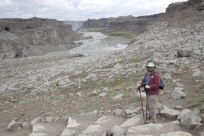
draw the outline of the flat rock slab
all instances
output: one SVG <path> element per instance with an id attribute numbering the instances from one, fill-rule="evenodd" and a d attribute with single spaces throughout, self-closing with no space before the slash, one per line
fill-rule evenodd
<path id="1" fill-rule="evenodd" d="M 131 135 L 150 135 L 157 136 L 161 134 L 163 134 L 174 131 L 179 131 L 183 128 L 181 128 L 178 121 L 174 121 L 172 122 L 171 122 L 163 124 L 147 124 L 139 126 L 135 126 L 128 128 L 127 133 L 128 136 Z"/>
<path id="2" fill-rule="evenodd" d="M 138 125 L 142 124 L 142 116 L 140 115 L 138 115 L 136 116 L 126 120 L 126 121 L 120 126 L 125 128 Z"/>
<path id="3" fill-rule="evenodd" d="M 176 119 L 180 112 L 178 110 L 170 109 L 164 109 L 160 111 L 159 115 L 161 115 L 163 117 L 168 118 L 166 119 L 176 120 Z"/>
<path id="4" fill-rule="evenodd" d="M 179 131 L 175 132 L 171 132 L 164 134 L 159 135 L 161 136 L 192 136 L 190 133 Z"/>

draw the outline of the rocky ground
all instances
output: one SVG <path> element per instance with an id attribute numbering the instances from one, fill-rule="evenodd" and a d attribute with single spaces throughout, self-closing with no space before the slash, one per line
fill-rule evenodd
<path id="1" fill-rule="evenodd" d="M 130 39 L 122 38 L 105 37 L 98 33 L 94 36 L 86 36 L 84 41 L 78 41 L 74 44 L 81 46 L 70 51 L 65 51 L 55 52 L 40 56 L 14 59 L 5 59 L 0 61 L 0 135 L 9 136 L 73 136 L 77 135 L 82 136 L 99 136 L 103 135 L 126 136 L 138 135 L 145 136 L 168 136 L 172 135 L 179 136 L 203 136 L 204 129 L 202 120 L 204 120 L 204 34 L 203 5 L 201 0 L 191 0 L 183 5 L 179 3 L 171 5 L 168 11 L 167 16 L 163 16 L 161 20 L 150 22 L 146 29 L 146 31 L 136 37 Z M 138 93 L 135 88 L 138 81 L 142 79 L 145 73 L 145 65 L 150 59 L 157 63 L 157 70 L 160 74 L 165 84 L 165 88 L 161 93 L 159 97 L 158 112 L 158 123 L 143 124 L 143 121 Z M 128 47 L 124 49 L 117 45 L 119 43 L 124 45 L 128 44 Z M 191 20 L 186 13 L 196 14 Z M 98 40 L 96 35 L 100 35 Z M 143 99 L 146 94 L 142 94 Z M 106 45 L 110 45 L 111 49 Z"/>
<path id="2" fill-rule="evenodd" d="M 1 66 L 1 110 L 0 114 L 1 128 L 0 133 L 4 135 L 24 135 L 37 136 L 56 135 L 68 136 L 77 134 L 86 135 L 98 135 L 112 133 L 116 133 L 123 134 L 128 136 L 137 134 L 144 135 L 159 135 L 163 136 L 174 135 L 186 135 L 203 136 L 203 127 L 198 127 L 201 119 L 197 118 L 193 127 L 197 128 L 189 130 L 180 126 L 180 122 L 174 121 L 183 109 L 192 109 L 197 106 L 203 116 L 203 102 L 204 74 L 203 76 L 204 56 L 203 40 L 204 34 L 204 22 L 202 21 L 196 24 L 190 25 L 180 28 L 171 27 L 165 22 L 156 23 L 149 27 L 148 31 L 136 37 L 126 49 L 109 53 L 91 56 L 84 56 L 69 54 L 63 52 L 50 54 L 39 57 L 35 57 L 21 58 L 13 60 L 3 60 L 0 62 Z M 160 116 L 158 124 L 150 124 L 142 126 L 141 110 L 138 110 L 140 104 L 135 89 L 136 84 L 143 76 L 145 72 L 145 64 L 150 58 L 158 63 L 158 70 L 162 77 L 165 83 L 165 90 L 161 92 L 159 102 L 163 105 L 168 105 L 160 107 Z M 172 109 L 177 106 L 181 106 L 177 112 Z M 14 132 L 6 131 L 7 126 L 9 130 L 15 129 Z M 185 123 L 187 127 L 192 126 Z M 171 113 L 174 115 L 165 115 Z"/>

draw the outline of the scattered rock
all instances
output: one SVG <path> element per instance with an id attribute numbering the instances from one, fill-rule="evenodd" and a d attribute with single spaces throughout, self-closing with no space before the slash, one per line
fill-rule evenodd
<path id="1" fill-rule="evenodd" d="M 87 129 L 83 131 L 84 134 L 91 135 L 97 135 L 102 133 L 103 131 L 102 132 L 102 127 L 99 125 L 91 125 L 90 127 L 89 125 Z"/>
<path id="2" fill-rule="evenodd" d="M 47 134 L 43 133 L 32 133 L 28 136 L 49 136 Z"/>
<path id="3" fill-rule="evenodd" d="M 106 116 L 103 116 L 99 118 L 95 123 L 99 124 L 103 124 L 111 121 L 111 118 Z"/>
<path id="4" fill-rule="evenodd" d="M 128 127 L 135 126 L 141 124 L 142 120 L 142 116 L 140 115 L 138 115 L 136 116 L 126 120 L 121 126 L 122 127 L 127 128 Z"/>
<path id="5" fill-rule="evenodd" d="M 34 118 L 31 122 L 32 127 L 33 126 L 37 124 L 42 122 L 44 119 L 43 117 L 36 117 L 38 118 Z"/>
<path id="6" fill-rule="evenodd" d="M 77 123 L 77 121 L 73 119 L 70 117 L 69 116 L 68 121 L 67 128 L 75 128 L 79 126 L 81 124 Z"/>
<path id="7" fill-rule="evenodd" d="M 39 124 L 34 125 L 33 128 L 33 133 L 44 133 L 46 129 L 46 127 L 44 125 L 39 123 Z"/>
<path id="8" fill-rule="evenodd" d="M 20 128 L 22 128 L 22 123 L 20 122 L 15 121 L 17 120 L 12 120 L 7 127 L 7 130 L 10 131 L 14 131 Z"/>
<path id="9" fill-rule="evenodd" d="M 159 115 L 168 119 L 175 120 L 176 120 L 176 119 L 180 112 L 176 110 L 172 109 L 165 109 L 161 110 L 161 112 L 159 114 Z"/>
<path id="10" fill-rule="evenodd" d="M 164 134 L 159 135 L 161 136 L 192 136 L 190 133 L 179 131 L 175 132 L 171 132 Z"/>
<path id="11" fill-rule="evenodd" d="M 146 136 L 147 135 L 151 135 L 152 133 L 152 131 L 157 131 L 162 129 L 163 125 L 161 124 L 147 124 L 145 125 L 135 126 L 128 128 L 127 133 L 127 135 L 141 135 L 142 134 Z"/>
<path id="12" fill-rule="evenodd" d="M 113 114 L 117 116 L 123 116 L 124 115 L 124 111 L 121 109 L 117 109 L 113 111 Z"/>
<path id="13" fill-rule="evenodd" d="M 172 78 L 171 73 L 165 73 L 163 76 L 164 79 L 167 80 L 171 80 Z"/>
<path id="14" fill-rule="evenodd" d="M 27 118 L 26 120 L 23 124 L 22 122 L 22 128 L 29 129 L 31 128 L 31 123 L 27 121 L 29 120 Z"/>
<path id="15" fill-rule="evenodd" d="M 96 97 L 103 97 L 107 95 L 105 92 L 103 92 Z"/>
<path id="16" fill-rule="evenodd" d="M 183 91 L 184 89 L 180 87 L 176 87 L 172 93 L 171 94 L 172 98 L 176 100 L 185 98 L 186 96 L 186 95 Z"/>
<path id="17" fill-rule="evenodd" d="M 123 136 L 125 131 L 122 127 L 116 125 L 112 128 L 113 136 Z"/>
<path id="18" fill-rule="evenodd" d="M 117 101 L 122 100 L 122 99 L 124 95 L 125 94 L 119 94 L 117 95 L 113 97 L 112 96 L 112 100 Z"/>
<path id="19" fill-rule="evenodd" d="M 76 133 L 75 130 L 71 129 L 64 129 L 61 135 L 62 136 L 75 136 Z"/>
<path id="20" fill-rule="evenodd" d="M 129 108 L 125 110 L 124 115 L 124 117 L 129 118 L 141 113 L 141 107 L 133 108 L 135 107 L 129 107 Z"/>
<path id="21" fill-rule="evenodd" d="M 198 69 L 194 70 L 192 73 L 192 77 L 195 78 L 202 78 L 203 77 L 203 73 Z"/>
<path id="22" fill-rule="evenodd" d="M 183 110 L 183 106 L 175 106 L 174 109 L 179 110 Z"/>

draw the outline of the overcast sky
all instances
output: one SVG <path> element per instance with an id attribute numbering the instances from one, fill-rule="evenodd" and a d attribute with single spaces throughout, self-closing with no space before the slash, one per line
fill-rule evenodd
<path id="1" fill-rule="evenodd" d="M 158 13 L 165 12 L 166 7 L 173 2 L 184 1 L 186 0 L 0 0 L 0 18 L 29 18 L 34 17 L 52 18 L 60 20 L 86 20 L 89 18 L 94 18 L 99 19 L 97 18 L 112 17 L 132 15 L 135 16 L 148 15 Z"/>

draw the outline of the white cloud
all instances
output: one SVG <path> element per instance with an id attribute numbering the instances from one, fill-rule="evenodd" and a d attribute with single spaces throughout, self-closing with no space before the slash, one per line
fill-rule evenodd
<path id="1" fill-rule="evenodd" d="M 5 18 L 18 17 L 27 18 L 35 16 L 47 18 L 53 18 L 61 20 L 85 20 L 89 18 L 99 18 L 106 17 L 131 15 L 138 16 L 159 13 L 164 12 L 169 3 L 180 1 L 185 1 L 183 0 L 0 0 L 0 18 Z"/>

